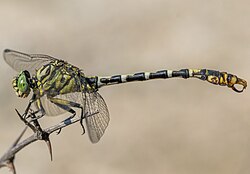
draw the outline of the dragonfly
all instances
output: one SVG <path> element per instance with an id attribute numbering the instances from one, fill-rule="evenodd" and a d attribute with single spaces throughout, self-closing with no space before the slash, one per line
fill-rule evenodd
<path id="1" fill-rule="evenodd" d="M 85 132 L 83 121 L 84 119 L 89 138 L 92 143 L 97 143 L 103 135 L 109 123 L 110 119 L 108 108 L 104 100 L 98 91 L 101 87 L 136 81 L 143 81 L 155 79 L 164 79 L 180 77 L 185 79 L 190 78 L 195 78 L 215 84 L 215 85 L 226 86 L 239 93 L 246 89 L 247 85 L 247 81 L 227 72 L 221 72 L 216 70 L 202 69 L 183 69 L 175 71 L 173 70 L 163 70 L 152 72 L 142 72 L 122 75 L 120 74 L 108 76 L 86 76 L 83 71 L 83 70 L 63 60 L 43 54 L 28 54 L 8 49 L 5 49 L 3 54 L 5 62 L 16 71 L 20 73 L 12 79 L 12 85 L 18 97 L 25 98 L 32 92 L 33 94 L 25 111 L 26 115 L 29 112 L 31 105 L 35 106 L 37 111 L 41 113 L 41 117 L 45 115 L 54 116 L 62 114 L 67 112 L 71 114 L 69 118 L 73 118 L 76 114 L 75 109 L 81 109 L 81 114 L 80 121 L 84 134 Z"/>

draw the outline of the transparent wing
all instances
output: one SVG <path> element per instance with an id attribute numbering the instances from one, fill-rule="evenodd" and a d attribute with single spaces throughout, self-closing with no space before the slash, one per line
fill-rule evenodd
<path id="1" fill-rule="evenodd" d="M 50 62 L 57 59 L 46 55 L 36 54 L 30 54 L 22 53 L 17 51 L 6 49 L 3 54 L 4 59 L 8 65 L 12 67 L 15 70 L 19 72 L 25 70 L 29 71 L 30 73 L 30 74 L 34 75 L 36 71 L 36 69 L 38 69 L 42 66 L 49 63 Z"/>
<path id="2" fill-rule="evenodd" d="M 46 115 L 51 116 L 56 116 L 67 112 L 67 111 L 60 108 L 49 100 L 46 95 L 36 101 L 35 106 L 38 108 L 36 109 L 41 109 L 41 107 L 43 108 L 46 114 Z M 81 99 L 81 94 L 80 92 L 76 92 L 74 93 L 70 93 L 62 95 L 57 95 L 56 98 L 58 98 L 66 100 L 75 102 L 81 104 L 82 100 Z"/>
<path id="3" fill-rule="evenodd" d="M 109 114 L 107 106 L 104 100 L 101 95 L 97 92 L 89 92 L 83 93 L 83 96 L 81 92 L 76 92 L 74 93 L 70 93 L 56 96 L 56 98 L 59 98 L 64 99 L 69 101 L 73 101 L 80 104 L 85 108 L 84 110 L 86 114 L 86 125 L 89 137 L 92 143 L 97 143 L 103 135 L 109 123 L 110 117 L 109 119 Z M 60 108 L 48 100 L 46 96 L 41 97 L 38 101 L 37 99 L 36 105 L 38 109 L 40 109 L 39 104 L 41 101 L 40 105 L 44 108 L 46 115 L 53 116 L 59 115 L 68 112 Z"/>
<path id="4" fill-rule="evenodd" d="M 84 111 L 86 115 L 86 125 L 89 137 L 92 143 L 97 143 L 103 135 L 109 123 L 110 117 L 109 119 L 109 114 L 107 106 L 104 100 L 101 95 L 97 92 L 87 92 L 82 94 L 81 92 L 76 92 L 74 93 L 70 93 L 56 96 L 56 98 L 59 98 L 75 102 L 81 104 L 84 108 L 85 106 Z M 62 114 L 68 111 L 66 111 L 60 108 L 51 102 L 47 99 L 47 96 L 42 97 L 36 101 L 36 105 L 37 109 L 41 109 L 41 107 L 43 108 L 47 116 L 54 116 Z"/>
<path id="5" fill-rule="evenodd" d="M 67 111 L 60 108 L 54 104 L 49 100 L 48 100 L 46 96 L 44 96 L 42 97 L 36 101 L 35 106 L 36 106 L 38 110 L 43 109 L 44 109 L 46 115 L 49 116 L 55 116 L 60 115 L 66 112 L 67 112 Z"/>
<path id="6" fill-rule="evenodd" d="M 88 132 L 89 137 L 92 143 L 97 143 L 103 135 L 108 125 L 110 118 L 109 119 L 109 114 L 107 106 L 104 100 L 101 95 L 97 92 L 92 92 L 94 93 L 85 93 L 86 108 L 86 124 Z"/>

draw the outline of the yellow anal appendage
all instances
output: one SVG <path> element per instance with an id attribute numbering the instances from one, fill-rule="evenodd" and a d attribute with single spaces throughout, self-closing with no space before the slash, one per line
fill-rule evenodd
<path id="1" fill-rule="evenodd" d="M 247 81 L 246 81 L 243 79 L 239 78 L 235 75 L 229 74 L 225 72 L 221 72 L 220 75 L 221 76 L 208 75 L 207 77 L 207 81 L 211 83 L 223 86 L 228 86 L 228 87 L 233 89 L 235 91 L 241 93 L 239 92 L 243 92 L 244 88 L 245 90 L 247 86 Z M 236 85 L 240 85 L 241 87 L 241 89 L 237 89 L 240 87 L 236 87 Z"/>

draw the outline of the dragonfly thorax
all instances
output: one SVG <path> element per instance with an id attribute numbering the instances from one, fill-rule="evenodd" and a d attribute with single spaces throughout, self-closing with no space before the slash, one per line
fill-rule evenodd
<path id="1" fill-rule="evenodd" d="M 12 84 L 13 88 L 15 91 L 17 96 L 22 98 L 26 98 L 29 94 L 31 90 L 32 87 L 34 86 L 32 81 L 33 81 L 31 77 L 29 72 L 25 70 L 26 71 L 21 71 L 19 75 L 13 78 Z"/>

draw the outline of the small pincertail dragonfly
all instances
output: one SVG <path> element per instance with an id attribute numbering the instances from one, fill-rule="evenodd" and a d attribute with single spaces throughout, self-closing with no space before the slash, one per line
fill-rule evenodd
<path id="1" fill-rule="evenodd" d="M 237 92 L 242 92 L 247 86 L 247 82 L 235 75 L 225 72 L 221 72 L 213 70 L 203 69 L 182 69 L 178 71 L 164 70 L 153 72 L 143 72 L 132 74 L 107 76 L 103 77 L 97 76 L 86 76 L 82 70 L 63 60 L 46 55 L 38 54 L 27 54 L 12 50 L 6 49 L 3 54 L 5 62 L 12 67 L 16 71 L 20 72 L 18 76 L 14 77 L 12 84 L 17 96 L 23 98 L 27 97 L 32 89 L 33 95 L 25 112 L 24 116 L 29 112 L 31 105 L 35 105 L 37 109 L 41 114 L 39 118 L 44 115 L 59 115 L 63 113 L 68 112 L 72 114 L 70 118 L 74 117 L 76 113 L 73 108 L 77 108 L 81 109 L 81 120 L 80 122 L 84 132 L 83 119 L 87 120 L 86 121 L 87 132 L 92 143 L 97 143 L 104 133 L 108 125 L 110 119 L 106 103 L 102 97 L 98 92 L 99 88 L 104 86 L 137 81 L 142 81 L 154 79 L 163 79 L 179 77 L 184 78 L 197 78 L 211 83 L 217 85 L 226 86 Z M 236 84 L 242 88 L 240 89 L 236 88 Z"/>

